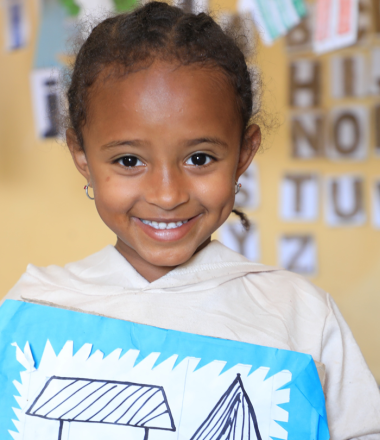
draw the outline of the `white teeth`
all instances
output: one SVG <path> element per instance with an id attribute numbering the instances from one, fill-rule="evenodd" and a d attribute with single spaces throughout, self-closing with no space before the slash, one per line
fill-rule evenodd
<path id="1" fill-rule="evenodd" d="M 188 222 L 188 220 L 181 221 L 175 222 L 171 222 L 169 223 L 152 221 L 141 219 L 143 223 L 152 227 L 155 229 L 161 229 L 159 230 L 170 229 L 174 229 L 179 227 Z"/>

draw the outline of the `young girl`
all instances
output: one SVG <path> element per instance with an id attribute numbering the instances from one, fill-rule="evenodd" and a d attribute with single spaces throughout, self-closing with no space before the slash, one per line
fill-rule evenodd
<path id="1" fill-rule="evenodd" d="M 89 197 L 93 194 L 97 209 L 104 222 L 117 236 L 117 243 L 79 262 L 60 267 L 37 268 L 31 265 L 6 298 L 56 306 L 159 327 L 306 353 L 312 356 L 320 370 L 325 369 L 324 387 L 331 438 L 338 440 L 358 438 L 369 440 L 380 439 L 380 398 L 376 384 L 350 331 L 331 297 L 298 275 L 274 268 L 253 263 L 209 237 L 226 221 L 233 208 L 235 195 L 239 189 L 239 178 L 249 165 L 260 145 L 260 128 L 251 122 L 258 109 L 258 80 L 250 75 L 243 55 L 232 39 L 206 14 L 192 15 L 163 3 L 152 2 L 130 13 L 107 19 L 96 27 L 81 48 L 77 56 L 68 93 L 70 122 L 67 132 L 67 143 L 76 166 L 87 182 L 85 189 Z"/>

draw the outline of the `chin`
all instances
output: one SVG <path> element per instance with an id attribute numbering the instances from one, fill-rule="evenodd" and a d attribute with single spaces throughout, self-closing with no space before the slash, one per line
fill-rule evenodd
<path id="1" fill-rule="evenodd" d="M 158 252 L 157 253 L 153 252 L 145 256 L 140 254 L 142 258 L 143 258 L 151 264 L 155 266 L 174 267 L 178 266 L 186 262 L 193 256 L 197 249 L 192 250 L 188 250 L 180 252 L 174 250 L 168 249 L 167 250 Z"/>

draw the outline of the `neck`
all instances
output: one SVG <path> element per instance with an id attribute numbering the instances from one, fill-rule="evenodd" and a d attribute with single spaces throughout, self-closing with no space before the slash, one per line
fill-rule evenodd
<path id="1" fill-rule="evenodd" d="M 152 282 L 160 278 L 168 273 L 172 270 L 178 266 L 158 266 L 150 263 L 146 260 L 141 257 L 136 251 L 127 245 L 122 241 L 118 237 L 115 247 L 118 252 L 127 260 L 140 275 L 144 277 L 147 281 Z M 194 254 L 195 254 L 201 250 L 210 243 L 211 237 L 199 246 Z"/>

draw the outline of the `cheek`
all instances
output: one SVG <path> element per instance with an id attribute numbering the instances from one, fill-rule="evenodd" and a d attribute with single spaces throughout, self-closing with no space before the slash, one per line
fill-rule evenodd
<path id="1" fill-rule="evenodd" d="M 129 184 L 117 178 L 107 176 L 106 178 L 94 181 L 94 191 L 96 195 L 95 201 L 99 213 L 104 220 L 115 214 L 125 214 L 135 202 L 139 195 L 137 185 Z"/>
<path id="2" fill-rule="evenodd" d="M 231 177 L 227 173 L 219 173 L 216 175 L 199 183 L 198 188 L 198 192 L 201 203 L 211 211 L 226 212 L 224 211 L 230 212 L 234 203 L 234 188 Z"/>

